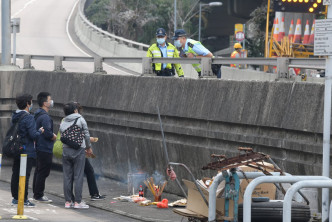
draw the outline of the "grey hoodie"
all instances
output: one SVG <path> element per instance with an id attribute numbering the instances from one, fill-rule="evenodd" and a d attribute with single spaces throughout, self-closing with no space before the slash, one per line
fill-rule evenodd
<path id="1" fill-rule="evenodd" d="M 91 147 L 90 136 L 87 124 L 85 120 L 81 115 L 77 113 L 74 113 L 69 115 L 64 118 L 60 125 L 60 133 L 62 133 L 69 127 L 73 124 L 76 118 L 80 117 L 77 121 L 76 125 L 82 128 L 85 136 L 85 140 L 83 140 L 83 142 L 81 146 L 82 149 L 76 150 L 71 148 L 70 149 L 68 145 L 64 144 L 63 145 L 63 155 L 66 156 L 76 157 L 79 153 L 87 147 L 88 148 L 90 148 Z"/>

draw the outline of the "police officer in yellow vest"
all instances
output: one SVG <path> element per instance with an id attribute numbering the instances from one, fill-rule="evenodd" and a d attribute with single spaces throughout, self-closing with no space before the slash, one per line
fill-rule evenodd
<path id="1" fill-rule="evenodd" d="M 171 44 L 166 41 L 167 39 L 166 31 L 162 28 L 158 28 L 156 32 L 157 42 L 157 43 L 152 44 L 149 48 L 147 52 L 147 57 L 151 57 L 158 58 L 162 57 L 175 58 L 179 58 L 179 53 L 177 49 Z M 152 63 L 153 69 L 153 70 L 157 75 L 158 76 L 174 76 L 175 74 L 175 68 L 179 77 L 184 77 L 184 73 L 182 68 L 180 64 L 160 63 L 154 63 L 153 65 Z"/>
<path id="2" fill-rule="evenodd" d="M 178 48 L 182 48 L 183 52 L 186 56 L 186 57 L 190 58 L 197 57 L 195 58 L 208 57 L 213 57 L 213 54 L 207 49 L 198 41 L 196 41 L 192 39 L 187 38 L 187 35 L 184 29 L 177 29 L 174 34 L 173 38 L 174 42 L 174 45 Z M 214 74 L 219 78 L 221 78 L 221 74 L 220 65 L 215 64 L 211 67 Z M 193 64 L 194 69 L 198 72 L 198 76 L 201 77 L 201 68 L 199 64 Z"/>
<path id="3" fill-rule="evenodd" d="M 234 46 L 235 51 L 232 52 L 231 57 L 232 58 L 241 58 L 241 51 L 242 47 L 240 43 L 235 43 Z M 230 67 L 239 68 L 241 68 L 241 65 L 240 64 L 236 65 L 238 64 L 231 64 Z"/>

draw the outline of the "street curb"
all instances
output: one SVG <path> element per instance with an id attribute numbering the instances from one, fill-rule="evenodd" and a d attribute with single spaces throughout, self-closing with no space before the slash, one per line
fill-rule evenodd
<path id="1" fill-rule="evenodd" d="M 131 214 L 123 211 L 110 209 L 109 208 L 97 206 L 90 202 L 89 205 L 95 208 L 107 211 L 116 214 L 143 221 L 150 222 L 172 222 L 174 221 L 167 220 L 163 220 L 151 218 L 144 217 L 136 215 Z M 61 198 L 64 198 L 63 195 L 59 195 L 58 193 L 51 191 L 46 191 L 44 192 Z M 4 179 L 0 179 L 0 181 L 5 182 L 10 184 L 11 181 L 9 180 Z M 29 185 L 29 188 L 32 189 L 32 187 L 33 186 Z"/>

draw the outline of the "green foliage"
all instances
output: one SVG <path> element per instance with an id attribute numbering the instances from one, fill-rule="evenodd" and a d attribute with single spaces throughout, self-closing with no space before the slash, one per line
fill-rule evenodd
<path id="1" fill-rule="evenodd" d="M 97 26 L 107 30 L 108 24 L 110 17 L 109 18 L 110 13 L 109 6 L 110 1 L 108 0 L 95 0 L 94 3 L 89 6 L 85 12 L 90 21 Z"/>
<path id="2" fill-rule="evenodd" d="M 248 57 L 264 57 L 265 45 L 266 22 L 267 5 L 266 3 L 260 7 L 256 9 L 250 14 L 251 18 L 247 23 L 248 24 L 252 27 L 250 38 L 246 38 L 247 42 L 248 42 L 247 46 L 248 52 Z M 270 13 L 269 22 L 269 29 L 270 31 L 273 24 L 273 13 Z"/>
<path id="3" fill-rule="evenodd" d="M 169 37 L 172 36 L 174 28 L 174 0 L 96 0 L 87 8 L 86 13 L 88 19 L 98 26 L 105 30 L 120 36 L 140 42 L 149 44 L 155 41 L 155 32 L 157 28 L 162 27 L 167 31 Z M 198 0 L 178 0 L 177 11 L 177 18 L 178 28 L 185 28 L 189 34 L 197 32 L 198 21 L 197 16 L 198 9 L 197 4 Z"/>

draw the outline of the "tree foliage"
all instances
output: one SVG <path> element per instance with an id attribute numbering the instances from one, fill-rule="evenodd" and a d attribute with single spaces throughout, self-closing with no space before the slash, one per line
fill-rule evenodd
<path id="1" fill-rule="evenodd" d="M 251 28 L 250 33 L 252 34 L 246 39 L 248 43 L 247 47 L 248 51 L 248 57 L 264 57 L 265 43 L 266 23 L 267 5 L 266 3 L 259 7 L 253 11 L 250 15 L 251 19 L 247 22 Z M 273 23 L 273 15 L 274 14 L 270 13 L 269 22 L 269 29 L 270 31 Z"/>
<path id="2" fill-rule="evenodd" d="M 174 0 L 95 0 L 86 10 L 86 14 L 89 20 L 99 27 L 105 30 L 120 36 L 140 42 L 149 44 L 155 41 L 155 32 L 157 28 L 162 27 L 168 32 L 168 36 L 172 36 L 174 28 Z M 177 0 L 177 28 L 185 28 L 188 33 L 197 33 L 198 25 L 198 0 Z"/>

